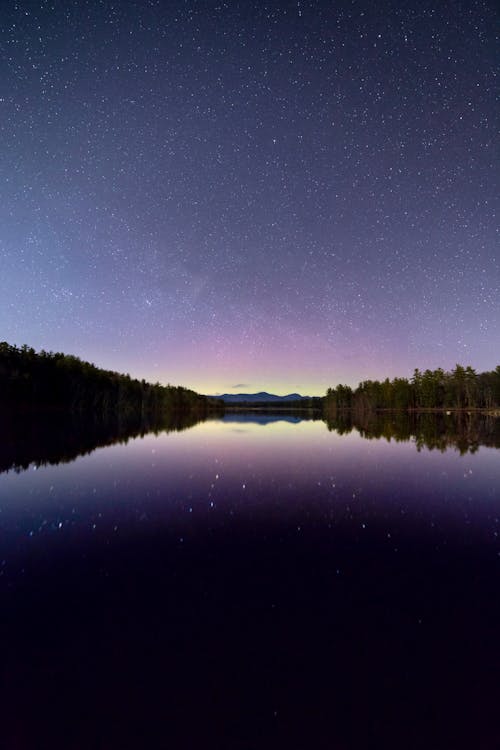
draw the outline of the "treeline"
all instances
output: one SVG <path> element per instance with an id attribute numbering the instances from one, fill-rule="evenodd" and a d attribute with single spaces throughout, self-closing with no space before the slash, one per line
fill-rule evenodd
<path id="1" fill-rule="evenodd" d="M 402 378 L 386 379 L 382 382 L 369 380 L 361 382 L 355 390 L 345 384 L 328 389 L 324 403 L 325 412 L 330 413 L 340 410 L 353 409 L 358 412 L 373 411 L 379 409 L 414 410 L 437 409 L 482 409 L 491 410 L 500 408 L 500 365 L 495 370 L 477 374 L 473 367 L 457 365 L 451 372 L 446 372 L 442 369 L 421 371 L 416 368 L 411 379 Z"/>
<path id="2" fill-rule="evenodd" d="M 213 404 L 208 398 L 186 388 L 153 384 L 111 371 L 101 369 L 72 355 L 42 351 L 38 353 L 27 346 L 17 347 L 1 341 L 0 346 L 0 406 L 4 409 L 27 410 L 54 409 L 74 413 L 93 413 L 99 415 L 133 415 L 142 417 L 155 414 L 188 413 L 205 414 Z"/>

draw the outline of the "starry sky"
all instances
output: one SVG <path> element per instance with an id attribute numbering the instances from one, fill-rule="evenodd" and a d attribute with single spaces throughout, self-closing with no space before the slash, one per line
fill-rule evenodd
<path id="1" fill-rule="evenodd" d="M 322 395 L 329 385 L 410 374 L 414 367 L 453 367 L 457 361 L 486 371 L 500 362 L 500 250 L 496 240 L 495 65 L 494 2 L 360 1 L 223 2 L 181 1 L 41 0 L 2 3 L 0 18 L 0 341 L 75 354 L 98 365 L 155 381 L 185 385 L 204 393 L 271 391 Z"/>

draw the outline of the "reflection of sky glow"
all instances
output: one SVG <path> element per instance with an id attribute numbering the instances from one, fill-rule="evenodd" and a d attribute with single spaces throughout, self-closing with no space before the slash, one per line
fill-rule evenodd
<path id="1" fill-rule="evenodd" d="M 153 434 L 98 450 L 71 463 L 0 476 L 1 522 L 11 531 L 19 525 L 40 532 L 41 517 L 58 530 L 80 523 L 96 529 L 105 522 L 118 528 L 124 518 L 176 522 L 208 523 L 235 515 L 243 517 L 256 512 L 286 517 L 294 513 L 320 519 L 351 516 L 366 520 L 383 516 L 399 518 L 411 513 L 451 514 L 462 520 L 468 514 L 479 519 L 499 507 L 500 467 L 498 450 L 481 448 L 477 454 L 460 457 L 456 452 L 416 451 L 415 444 L 362 439 L 355 431 L 343 437 L 328 430 L 323 422 L 303 421 L 295 425 L 282 421 L 264 425 L 209 420 L 183 432 Z"/>

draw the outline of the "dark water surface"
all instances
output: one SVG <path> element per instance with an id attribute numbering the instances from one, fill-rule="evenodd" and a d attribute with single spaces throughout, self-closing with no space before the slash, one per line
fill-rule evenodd
<path id="1" fill-rule="evenodd" d="M 306 420 L 297 415 L 253 414 L 202 422 L 185 430 L 180 422 L 141 436 L 141 426 L 18 422 L 3 423 L 0 462 L 1 749 L 46 748 L 245 748 L 499 748 L 500 530 L 499 420 L 426 418 L 411 424 L 389 415 L 372 425 Z"/>

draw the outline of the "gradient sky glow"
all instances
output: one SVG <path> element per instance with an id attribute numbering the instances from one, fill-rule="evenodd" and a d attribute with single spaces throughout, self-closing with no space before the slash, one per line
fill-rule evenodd
<path id="1" fill-rule="evenodd" d="M 414 367 L 453 367 L 456 361 L 486 371 L 500 360 L 500 251 L 496 242 L 495 39 L 495 6 L 488 2 L 367 2 L 193 2 L 40 1 L 3 3 L 0 15 L 0 340 L 74 354 L 103 366 L 155 381 L 183 384 L 204 393 L 263 390 L 321 395 L 330 384 L 411 374 Z"/>

